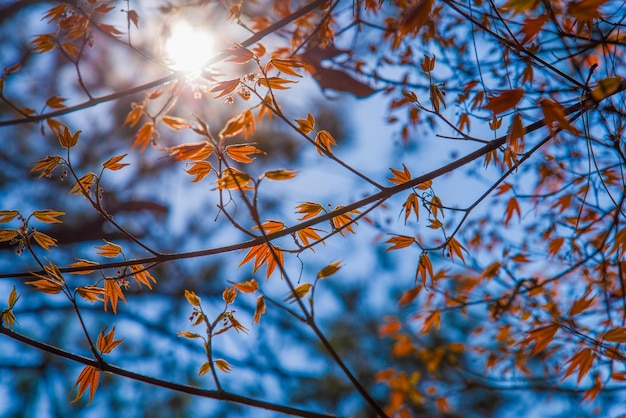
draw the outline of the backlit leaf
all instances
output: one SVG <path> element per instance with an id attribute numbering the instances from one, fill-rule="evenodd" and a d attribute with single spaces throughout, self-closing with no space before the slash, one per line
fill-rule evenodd
<path id="1" fill-rule="evenodd" d="M 1 210 L 0 213 L 0 223 L 7 223 L 11 221 L 19 214 L 19 210 Z"/>
<path id="2" fill-rule="evenodd" d="M 323 279 L 329 277 L 334 274 L 341 269 L 341 261 L 337 261 L 329 264 L 323 268 L 319 271 L 318 270 L 317 277 L 319 279 Z"/>
<path id="3" fill-rule="evenodd" d="M 235 145 L 230 145 L 225 148 L 225 154 L 235 161 L 243 163 L 250 163 L 254 161 L 254 158 L 249 156 L 256 154 L 265 154 L 265 153 L 252 144 L 233 144 Z"/>
<path id="4" fill-rule="evenodd" d="M 58 220 L 57 217 L 65 215 L 65 212 L 56 211 L 52 210 L 35 210 L 32 214 L 35 218 L 41 222 L 50 224 L 51 223 L 62 223 L 62 221 Z"/>
<path id="5" fill-rule="evenodd" d="M 115 314 L 117 312 L 117 308 L 118 300 L 121 299 L 126 304 L 126 300 L 121 288 L 117 280 L 113 279 L 105 279 L 104 296 L 104 310 L 107 311 L 107 305 L 110 303 L 112 309 Z"/>
<path id="6" fill-rule="evenodd" d="M 115 156 L 110 158 L 105 162 L 102 164 L 104 169 L 108 169 L 112 171 L 116 171 L 119 170 L 125 166 L 126 166 L 130 165 L 126 163 L 120 163 L 120 161 L 128 154 L 123 154 L 121 155 Z"/>
<path id="7" fill-rule="evenodd" d="M 94 246 L 95 249 L 99 250 L 97 254 L 109 258 L 113 258 L 118 256 L 122 252 L 122 247 L 109 241 L 104 240 L 105 244 L 101 246 Z"/>
<path id="8" fill-rule="evenodd" d="M 48 251 L 51 251 L 50 247 L 58 245 L 57 244 L 57 240 L 43 233 L 38 231 L 33 231 L 32 236 L 38 245 Z"/>
<path id="9" fill-rule="evenodd" d="M 323 130 L 318 132 L 315 139 L 316 149 L 320 155 L 324 155 L 324 151 L 328 152 L 329 154 L 333 154 L 331 146 L 337 146 L 336 141 L 328 131 Z"/>
<path id="10" fill-rule="evenodd" d="M 403 169 L 402 171 L 391 168 L 390 169 L 394 176 L 389 178 L 388 178 L 392 183 L 397 184 L 402 184 L 412 179 L 411 173 L 410 172 L 408 168 L 403 164 Z"/>
<path id="11" fill-rule="evenodd" d="M 258 282 L 254 279 L 250 279 L 250 280 L 243 282 L 238 283 L 234 283 L 233 286 L 240 291 L 244 293 L 252 293 L 258 290 Z"/>
<path id="12" fill-rule="evenodd" d="M 73 391 L 78 385 L 77 396 L 72 400 L 72 404 L 73 403 L 79 400 L 83 395 L 88 388 L 90 388 L 88 405 L 92 403 L 99 381 L 99 370 L 92 366 L 86 366 L 81 372 L 78 377 L 72 389 Z"/>
<path id="13" fill-rule="evenodd" d="M 578 368 L 578 374 L 577 383 L 579 383 L 582 379 L 589 371 L 592 365 L 595 358 L 595 353 L 589 348 L 584 348 L 584 349 L 575 354 L 568 362 L 569 366 L 564 375 L 562 379 L 563 380 L 573 373 Z"/>
<path id="14" fill-rule="evenodd" d="M 507 111 L 515 107 L 519 102 L 523 96 L 525 92 L 523 89 L 516 89 L 512 90 L 508 90 L 502 91 L 499 95 L 487 97 L 487 104 L 483 106 L 485 109 L 490 110 L 496 115 Z"/>
<path id="15" fill-rule="evenodd" d="M 211 173 L 212 169 L 212 164 L 207 161 L 197 161 L 190 165 L 192 166 L 184 171 L 196 177 L 191 182 L 198 182 L 205 178 L 209 174 Z"/>
<path id="16" fill-rule="evenodd" d="M 384 251 L 390 251 L 394 250 L 408 247 L 412 245 L 416 242 L 415 238 L 407 236 L 400 235 L 396 235 L 388 239 L 385 243 L 391 245 Z"/>
<path id="17" fill-rule="evenodd" d="M 298 124 L 298 128 L 302 133 L 306 135 L 307 134 L 313 130 L 315 126 L 315 120 L 313 116 L 309 113 L 307 113 L 307 115 L 306 119 L 296 119 L 296 123 Z"/>
<path id="18" fill-rule="evenodd" d="M 617 327 L 608 331 L 602 335 L 602 339 L 606 341 L 620 343 L 626 343 L 626 327 Z"/>
<path id="19" fill-rule="evenodd" d="M 310 283 L 303 283 L 294 288 L 293 293 L 286 298 L 285 301 L 289 301 L 294 302 L 296 299 L 296 297 L 300 299 L 304 297 L 308 293 L 312 286 Z"/>

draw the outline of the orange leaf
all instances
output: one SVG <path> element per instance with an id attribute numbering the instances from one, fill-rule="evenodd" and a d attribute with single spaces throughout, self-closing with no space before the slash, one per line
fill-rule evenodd
<path id="1" fill-rule="evenodd" d="M 46 105 L 51 108 L 56 109 L 61 109 L 66 107 L 64 103 L 66 99 L 59 96 L 53 96 L 46 101 Z"/>
<path id="2" fill-rule="evenodd" d="M 254 317 L 253 319 L 254 323 L 259 323 L 261 315 L 265 313 L 266 311 L 266 307 L 263 296 L 259 296 L 257 299 L 257 302 Z"/>
<path id="3" fill-rule="evenodd" d="M 155 134 L 154 126 L 152 122 L 147 122 L 138 130 L 135 140 L 133 144 L 133 148 L 139 147 L 141 152 L 143 152 L 149 144 L 153 141 Z"/>
<path id="4" fill-rule="evenodd" d="M 229 62 L 233 62 L 239 64 L 243 64 L 248 62 L 254 57 L 254 53 L 248 49 L 244 47 L 240 46 L 236 46 L 228 49 L 224 52 L 230 56 L 227 60 Z"/>
<path id="5" fill-rule="evenodd" d="M 598 10 L 601 6 L 608 2 L 608 0 L 581 0 L 577 2 L 573 2 L 569 3 L 567 9 L 567 13 L 578 20 L 583 21 L 599 18 L 603 18 L 603 14 Z"/>
<path id="6" fill-rule="evenodd" d="M 568 361 L 570 364 L 563 377 L 562 380 L 566 379 L 570 375 L 578 368 L 578 376 L 577 383 L 579 384 L 582 379 L 589 371 L 592 365 L 595 358 L 595 353 L 589 348 L 585 348 L 576 354 Z"/>
<path id="7" fill-rule="evenodd" d="M 306 202 L 301 204 L 296 207 L 297 211 L 295 212 L 298 214 L 302 214 L 304 215 L 297 220 L 305 220 L 316 216 L 324 209 L 322 205 L 316 203 L 310 202 Z"/>
<path id="8" fill-rule="evenodd" d="M 211 173 L 212 169 L 212 164 L 207 161 L 196 161 L 190 168 L 185 170 L 188 173 L 196 177 L 191 182 L 197 182 L 201 180 Z"/>
<path id="9" fill-rule="evenodd" d="M 395 317 L 391 316 L 385 316 L 384 321 L 386 322 L 380 326 L 378 331 L 380 336 L 382 337 L 397 333 L 401 328 L 401 324 L 399 320 Z"/>
<path id="10" fill-rule="evenodd" d="M 65 212 L 56 211 L 52 210 L 35 210 L 32 214 L 36 219 L 42 222 L 50 224 L 51 223 L 61 223 L 63 222 L 55 218 L 65 215 Z"/>
<path id="11" fill-rule="evenodd" d="M 302 133 L 306 135 L 307 134 L 312 130 L 314 129 L 315 124 L 315 120 L 313 116 L 309 113 L 307 113 L 307 115 L 306 119 L 296 119 L 297 125 L 298 123 L 298 128 Z"/>
<path id="12" fill-rule="evenodd" d="M 95 249 L 100 250 L 97 254 L 108 258 L 112 258 L 117 257 L 121 253 L 122 247 L 106 240 L 104 240 L 106 245 L 100 246 L 94 246 Z"/>
<path id="13" fill-rule="evenodd" d="M 307 227 L 297 231 L 297 235 L 300 240 L 305 247 L 311 245 L 310 240 L 312 240 L 315 242 L 320 242 L 324 243 L 322 238 L 316 231 L 320 230 L 311 227 Z M 310 249 L 314 251 L 312 246 Z"/>
<path id="14" fill-rule="evenodd" d="M 110 332 L 105 335 L 106 328 L 102 330 L 98 337 L 97 343 L 97 347 L 99 351 L 103 354 L 108 354 L 120 344 L 124 341 L 124 339 L 118 340 L 114 340 L 115 334 L 115 327 L 114 325 Z"/>
<path id="15" fill-rule="evenodd" d="M 467 254 L 468 253 L 467 249 L 460 244 L 455 238 L 450 238 L 448 242 L 447 247 L 450 253 L 450 257 L 453 258 L 454 256 L 458 256 L 465 264 L 463 253 L 464 250 Z"/>
<path id="16" fill-rule="evenodd" d="M 113 279 L 105 279 L 104 298 L 104 309 L 106 312 L 108 303 L 110 302 L 113 312 L 116 313 L 118 301 L 120 299 L 126 303 L 126 300 L 124 296 L 121 288 L 117 280 Z"/>
<path id="17" fill-rule="evenodd" d="M 250 155 L 255 154 L 266 154 L 255 146 L 254 145 L 238 144 L 234 145 L 230 145 L 226 147 L 224 152 L 232 159 L 239 162 L 244 163 L 250 163 L 254 161 L 254 158 L 250 157 Z"/>
<path id="18" fill-rule="evenodd" d="M 394 175 L 394 177 L 387 178 L 393 183 L 396 184 L 402 184 L 412 179 L 411 173 L 410 172 L 408 168 L 403 164 L 403 171 L 397 170 L 393 168 L 389 168 Z"/>
<path id="19" fill-rule="evenodd" d="M 294 71 L 293 68 L 301 68 L 305 66 L 302 63 L 294 60 L 286 60 L 282 59 L 272 58 L 270 62 L 272 66 L 281 72 L 290 75 L 294 76 L 301 77 L 301 75 Z"/>
<path id="20" fill-rule="evenodd" d="M 217 183 L 220 190 L 224 189 L 241 190 L 252 190 L 251 184 L 251 180 L 249 175 L 238 170 L 233 168 L 227 168 L 222 172 L 218 178 Z"/>
<path id="21" fill-rule="evenodd" d="M 524 38 L 522 39 L 521 44 L 525 44 L 533 40 L 539 33 L 544 25 L 548 20 L 548 14 L 542 14 L 535 18 L 527 18 L 523 24 L 518 34 L 523 34 Z"/>
<path id="22" fill-rule="evenodd" d="M 175 131 L 179 131 L 182 129 L 188 128 L 191 126 L 185 119 L 177 117 L 171 116 L 166 115 L 161 118 L 161 122 L 162 122 L 171 129 Z"/>
<path id="23" fill-rule="evenodd" d="M 82 397 L 88 387 L 90 389 L 88 406 L 92 401 L 94 396 L 99 382 L 99 370 L 92 366 L 86 366 L 81 372 L 78 377 L 72 389 L 73 391 L 78 385 L 77 395 L 72 401 L 72 403 L 76 402 Z"/>
<path id="24" fill-rule="evenodd" d="M 543 351 L 554 338 L 555 335 L 559 328 L 558 324 L 551 324 L 546 326 L 535 329 L 528 332 L 526 337 L 520 344 L 526 345 L 535 342 L 535 344 L 531 352 L 531 357 Z"/>
<path id="25" fill-rule="evenodd" d="M 548 246 L 548 255 L 553 256 L 554 256 L 558 253 L 562 246 L 564 242 L 564 237 L 558 237 L 551 240 Z"/>
<path id="26" fill-rule="evenodd" d="M 523 89 L 514 89 L 512 90 L 507 90 L 503 91 L 497 96 L 493 96 L 487 97 L 487 104 L 483 106 L 485 109 L 490 110 L 496 115 L 504 112 L 515 107 L 519 102 L 523 96 L 525 92 Z"/>
<path id="27" fill-rule="evenodd" d="M 126 163 L 120 163 L 120 161 L 128 154 L 123 154 L 121 155 L 115 156 L 110 158 L 105 162 L 103 164 L 103 168 L 108 169 L 112 171 L 116 171 L 119 170 L 125 166 L 126 166 L 130 165 Z"/>
<path id="28" fill-rule="evenodd" d="M 408 247 L 412 245 L 416 242 L 415 238 L 401 235 L 397 235 L 390 238 L 384 243 L 392 245 L 384 251 L 390 251 L 394 250 Z"/>
<path id="29" fill-rule="evenodd" d="M 217 95 L 213 98 L 218 98 L 227 95 L 231 93 L 237 89 L 240 83 L 240 78 L 223 81 L 216 84 L 210 91 L 213 92 L 221 92 Z"/>
<path id="30" fill-rule="evenodd" d="M 0 242 L 3 242 L 10 241 L 17 237 L 19 234 L 17 230 L 0 230 Z"/>
<path id="31" fill-rule="evenodd" d="M 410 33 L 416 34 L 429 20 L 434 2 L 434 0 L 417 0 L 413 5 L 402 14 L 402 18 L 399 24 L 398 29 L 400 36 L 404 36 Z"/>
<path id="32" fill-rule="evenodd" d="M 258 282 L 254 279 L 252 279 L 247 281 L 239 283 L 234 283 L 233 286 L 240 291 L 246 293 L 251 293 L 255 292 L 258 288 Z"/>
<path id="33" fill-rule="evenodd" d="M 138 264 L 136 265 L 130 265 L 129 268 L 131 272 L 131 275 L 135 280 L 140 287 L 144 283 L 149 289 L 153 289 L 150 282 L 156 283 L 156 279 L 152 276 L 148 270 L 144 268 L 142 264 Z"/>
<path id="34" fill-rule="evenodd" d="M 310 290 L 312 286 L 310 283 L 302 283 L 294 288 L 292 294 L 285 298 L 285 301 L 292 301 L 292 303 L 296 301 L 296 298 L 300 299 L 307 295 Z"/>
<path id="35" fill-rule="evenodd" d="M 19 211 L 17 210 L 4 210 L 0 211 L 0 223 L 7 223 L 14 219 L 19 213 Z"/>
<path id="36" fill-rule="evenodd" d="M 282 170 L 277 170 L 269 171 L 264 173 L 264 177 L 270 180 L 280 181 L 282 180 L 286 180 L 294 178 L 298 173 L 298 171 L 292 170 L 288 170 L 280 169 Z"/>
<path id="37" fill-rule="evenodd" d="M 234 136 L 240 133 L 244 133 L 244 138 L 246 139 L 255 132 L 255 124 L 254 117 L 250 109 L 247 109 L 237 116 L 230 119 L 226 124 L 226 125 L 219 134 L 219 138 L 225 138 Z"/>
<path id="38" fill-rule="evenodd" d="M 251 228 L 259 231 L 262 227 L 262 230 L 267 234 L 271 234 L 280 231 L 285 228 L 285 224 L 284 223 L 279 221 L 270 220 L 260 225 L 262 226 L 260 227 L 256 225 Z"/>
<path id="39" fill-rule="evenodd" d="M 46 277 L 34 274 L 38 277 L 42 277 L 40 280 L 24 282 L 26 284 L 34 286 L 36 290 L 40 291 L 47 294 L 56 294 L 62 291 L 62 285 Z"/>
<path id="40" fill-rule="evenodd" d="M 36 242 L 43 248 L 48 251 L 51 251 L 50 247 L 58 245 L 57 244 L 57 240 L 45 234 L 38 231 L 33 231 L 32 235 Z"/>
<path id="41" fill-rule="evenodd" d="M 335 273 L 341 269 L 341 261 L 337 261 L 329 264 L 320 270 L 317 274 L 317 278 L 319 279 L 323 279 L 335 274 Z"/>
<path id="42" fill-rule="evenodd" d="M 606 341 L 620 343 L 626 343 L 626 327 L 617 327 L 608 331 L 602 335 L 602 339 Z"/>
<path id="43" fill-rule="evenodd" d="M 554 129 L 553 124 L 556 123 L 560 128 L 569 132 L 575 135 L 579 135 L 580 131 L 575 127 L 571 123 L 566 117 L 563 107 L 557 102 L 547 98 L 541 100 L 539 103 L 544 115 L 546 125 L 550 130 L 551 134 L 554 134 Z"/>
<path id="44" fill-rule="evenodd" d="M 63 131 L 58 132 L 59 141 L 62 147 L 66 148 L 70 148 L 76 145 L 79 135 L 82 131 L 78 130 L 73 135 L 65 125 Z"/>
<path id="45" fill-rule="evenodd" d="M 578 314 L 583 312 L 593 304 L 595 300 L 595 296 L 589 298 L 589 296 L 591 289 L 588 289 L 585 294 L 585 295 L 575 301 L 571 307 L 569 313 L 570 316 L 574 316 Z"/>
<path id="46" fill-rule="evenodd" d="M 285 79 L 278 77 L 262 77 L 258 79 L 257 83 L 262 86 L 277 90 L 285 90 L 291 88 L 286 85 L 290 83 L 295 83 L 295 81 Z"/>
<path id="47" fill-rule="evenodd" d="M 337 146 L 335 140 L 329 132 L 325 130 L 321 130 L 316 136 L 315 140 L 316 148 L 319 154 L 323 156 L 323 151 L 325 151 L 332 155 L 333 154 L 331 146 Z"/>
<path id="48" fill-rule="evenodd" d="M 168 152 L 173 159 L 177 161 L 189 160 L 194 161 L 198 161 L 206 159 L 213 153 L 214 147 L 208 142 L 201 141 L 201 142 L 190 143 L 182 144 L 171 147 L 162 148 L 161 150 Z"/>
<path id="49" fill-rule="evenodd" d="M 421 330 L 422 331 L 419 332 L 424 333 L 428 332 L 431 328 L 435 331 L 439 329 L 441 320 L 441 315 L 439 310 L 436 310 L 430 314 L 425 320 Z"/>
<path id="50" fill-rule="evenodd" d="M 115 37 L 122 34 L 124 33 L 120 31 L 113 26 L 111 25 L 101 23 L 101 24 L 98 25 L 100 29 L 106 33 Z"/>
<path id="51" fill-rule="evenodd" d="M 516 213 L 519 219 L 520 217 L 521 219 L 521 212 L 518 201 L 515 197 L 512 197 L 509 201 L 507 206 L 505 220 L 505 226 L 509 226 L 508 225 L 514 213 Z"/>
<path id="52" fill-rule="evenodd" d="M 128 124 L 132 128 L 138 123 L 141 118 L 143 114 L 144 107 L 143 105 L 139 105 L 135 103 L 132 103 L 131 108 L 132 106 L 132 110 L 128 113 L 124 122 L 124 125 Z"/>

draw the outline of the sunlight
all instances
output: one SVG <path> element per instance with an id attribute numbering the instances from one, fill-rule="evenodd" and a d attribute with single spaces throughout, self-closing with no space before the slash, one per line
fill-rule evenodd
<path id="1" fill-rule="evenodd" d="M 170 29 L 170 33 L 165 43 L 165 53 L 169 63 L 174 70 L 190 73 L 196 72 L 201 70 L 215 53 L 215 40 L 213 35 L 206 30 L 195 28 L 184 22 L 177 22 Z"/>

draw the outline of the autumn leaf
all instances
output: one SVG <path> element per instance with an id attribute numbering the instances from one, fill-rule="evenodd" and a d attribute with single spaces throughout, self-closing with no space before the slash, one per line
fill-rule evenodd
<path id="1" fill-rule="evenodd" d="M 391 245 L 384 251 L 390 251 L 408 247 L 412 245 L 416 242 L 415 238 L 407 236 L 400 235 L 396 235 L 388 239 L 385 243 Z"/>
<path id="2" fill-rule="evenodd" d="M 214 362 L 216 367 L 221 371 L 227 373 L 231 372 L 232 371 L 232 367 L 230 365 L 226 360 L 220 359 L 216 359 Z"/>
<path id="3" fill-rule="evenodd" d="M 261 316 L 266 312 L 266 308 L 264 296 L 260 296 L 257 298 L 257 302 L 253 319 L 254 323 L 259 323 Z"/>
<path id="4" fill-rule="evenodd" d="M 305 220 L 316 216 L 324 209 L 322 205 L 312 202 L 306 202 L 301 204 L 296 207 L 297 211 L 295 212 L 298 214 L 304 215 L 297 220 Z"/>
<path id="5" fill-rule="evenodd" d="M 123 339 L 119 340 L 115 340 L 115 327 L 114 325 L 110 332 L 105 335 L 105 333 L 107 328 L 103 329 L 100 333 L 97 340 L 97 347 L 101 354 L 108 354 L 120 344 L 125 340 Z"/>
<path id="6" fill-rule="evenodd" d="M 121 299 L 126 304 L 126 300 L 118 281 L 115 279 L 105 279 L 104 296 L 104 310 L 107 311 L 107 305 L 110 303 L 112 309 L 115 315 L 117 312 L 117 308 L 118 300 Z"/>
<path id="7" fill-rule="evenodd" d="M 58 241 L 56 239 L 49 236 L 43 233 L 38 231 L 33 231 L 32 236 L 37 244 L 47 251 L 51 251 L 50 247 L 56 246 Z"/>
<path id="8" fill-rule="evenodd" d="M 65 212 L 56 211 L 52 210 L 35 210 L 32 214 L 35 218 L 41 222 L 48 223 L 48 224 L 55 223 L 62 223 L 62 221 L 58 220 L 57 217 L 65 215 Z"/>
<path id="9" fill-rule="evenodd" d="M 184 295 L 186 299 L 191 305 L 195 307 L 199 307 L 201 302 L 201 300 L 193 291 L 185 290 Z"/>
<path id="10" fill-rule="evenodd" d="M 252 293 L 258 290 L 258 283 L 255 279 L 250 279 L 250 280 L 243 282 L 238 283 L 234 283 L 233 286 L 240 291 L 246 293 Z"/>
<path id="11" fill-rule="evenodd" d="M 231 93 L 235 91 L 238 87 L 240 83 L 240 78 L 235 79 L 227 80 L 217 83 L 210 91 L 220 93 L 213 97 L 215 98 L 222 97 Z"/>
<path id="12" fill-rule="evenodd" d="M 407 182 L 412 179 L 411 173 L 410 172 L 408 168 L 403 164 L 403 169 L 402 171 L 391 168 L 390 169 L 394 176 L 389 178 L 388 178 L 392 183 L 397 184 L 402 184 Z"/>
<path id="13" fill-rule="evenodd" d="M 70 264 L 70 267 L 74 268 L 81 267 L 79 268 L 86 267 L 96 267 L 100 264 L 99 263 L 92 261 L 84 259 L 78 259 L 78 261 Z M 91 273 L 95 271 L 95 269 L 91 269 L 89 268 L 87 269 L 78 271 L 70 272 L 70 274 L 87 274 Z"/>
<path id="14" fill-rule="evenodd" d="M 329 277 L 334 274 L 341 269 L 341 261 L 337 261 L 329 264 L 323 268 L 319 271 L 318 270 L 317 277 L 319 279 L 323 279 Z"/>
<path id="15" fill-rule="evenodd" d="M 210 143 L 203 141 L 199 142 L 182 144 L 171 147 L 162 148 L 162 150 L 168 152 L 169 154 L 174 160 L 179 161 L 189 160 L 194 161 L 204 160 L 210 156 L 213 152 L 214 148 Z"/>
<path id="16" fill-rule="evenodd" d="M 296 298 L 301 299 L 308 293 L 312 286 L 310 283 L 302 283 L 294 288 L 293 293 L 286 298 L 285 297 L 285 301 L 291 301 L 292 303 L 296 301 Z"/>
<path id="17" fill-rule="evenodd" d="M 93 400 L 99 381 L 99 370 L 92 366 L 86 366 L 81 372 L 78 377 L 72 389 L 73 391 L 78 385 L 77 395 L 72 401 L 72 403 L 77 402 L 83 395 L 88 388 L 90 388 L 89 397 L 89 401 L 87 405 L 90 405 Z"/>
<path id="18" fill-rule="evenodd" d="M 212 169 L 212 163 L 205 161 L 195 161 L 189 168 L 185 170 L 188 173 L 195 176 L 192 182 L 198 182 L 205 178 L 209 174 L 211 173 Z"/>
<path id="19" fill-rule="evenodd" d="M 589 348 L 584 348 L 573 356 L 568 362 L 569 366 L 561 380 L 565 380 L 569 376 L 578 368 L 578 375 L 577 382 L 579 385 L 582 379 L 589 371 L 592 365 L 595 358 L 595 354 L 593 350 Z"/>
<path id="20" fill-rule="evenodd" d="M 592 98 L 597 102 L 599 102 L 608 97 L 612 95 L 618 91 L 622 85 L 623 81 L 622 77 L 610 77 L 602 79 L 592 90 L 591 93 Z"/>
<path id="21" fill-rule="evenodd" d="M 547 98 L 541 100 L 539 103 L 544 115 L 546 126 L 549 128 L 552 135 L 555 133 L 553 125 L 555 123 L 560 128 L 569 132 L 574 135 L 580 135 L 580 131 L 572 125 L 565 115 L 565 112 L 562 106 L 557 102 Z"/>
<path id="22" fill-rule="evenodd" d="M 133 149 L 139 146 L 140 152 L 143 152 L 146 148 L 153 140 L 155 136 L 155 131 L 153 122 L 146 122 L 138 131 L 133 144 Z"/>
<path id="23" fill-rule="evenodd" d="M 49 294 L 57 294 L 63 290 L 62 284 L 47 277 L 43 276 L 34 273 L 30 273 L 34 275 L 41 278 L 38 280 L 25 282 L 25 284 L 32 285 L 37 290 L 44 293 Z"/>
<path id="24" fill-rule="evenodd" d="M 447 246 L 451 258 L 453 260 L 454 256 L 458 256 L 465 264 L 463 253 L 464 252 L 468 253 L 467 249 L 463 246 L 454 238 L 450 238 L 448 241 Z"/>
<path id="25" fill-rule="evenodd" d="M 537 355 L 543 351 L 554 338 L 559 328 L 559 324 L 551 324 L 546 326 L 534 329 L 528 332 L 526 338 L 519 344 L 524 346 L 528 345 L 533 342 L 535 343 L 531 352 L 531 356 Z"/>
<path id="26" fill-rule="evenodd" d="M 441 314 L 439 310 L 435 310 L 430 314 L 425 319 L 420 333 L 424 334 L 428 332 L 432 329 L 433 331 L 437 331 L 439 329 L 441 321 Z"/>
<path id="27" fill-rule="evenodd" d="M 313 240 L 315 242 L 320 242 L 324 243 L 323 238 L 316 232 L 321 230 L 310 227 L 306 227 L 308 228 L 303 228 L 298 230 L 296 234 L 298 238 L 301 242 L 303 246 L 307 247 L 311 244 L 310 240 Z M 310 250 L 315 251 L 311 245 Z"/>
<path id="28" fill-rule="evenodd" d="M 416 0 L 412 6 L 404 12 L 398 26 L 398 30 L 401 36 L 404 36 L 410 33 L 416 34 L 427 22 L 430 17 L 431 11 L 435 0 Z"/>
<path id="29" fill-rule="evenodd" d="M 128 154 L 123 154 L 121 155 L 115 156 L 110 158 L 105 162 L 102 165 L 104 169 L 108 169 L 112 171 L 116 171 L 119 170 L 124 167 L 130 165 L 126 163 L 120 163 L 120 161 Z"/>
<path id="30" fill-rule="evenodd" d="M 228 168 L 222 172 L 220 176 L 217 180 L 218 189 L 247 190 L 253 190 L 252 181 L 249 175 L 238 170 L 233 168 Z"/>
<path id="31" fill-rule="evenodd" d="M 608 0 L 580 0 L 580 1 L 568 3 L 567 9 L 567 13 L 576 19 L 580 21 L 584 21 L 594 19 L 602 18 L 603 14 L 598 10 L 601 6 L 608 2 Z"/>
<path id="32" fill-rule="evenodd" d="M 19 212 L 18 210 L 1 210 L 0 213 L 0 223 L 7 223 L 11 221 L 16 217 L 18 216 Z"/>
<path id="33" fill-rule="evenodd" d="M 309 113 L 307 113 L 307 115 L 306 119 L 296 119 L 296 124 L 297 122 L 299 131 L 306 135 L 314 129 L 315 125 L 315 120 L 313 116 Z"/>
<path id="34" fill-rule="evenodd" d="M 76 145 L 79 136 L 82 131 L 78 130 L 73 135 L 65 125 L 63 131 L 58 134 L 58 138 L 60 143 L 62 147 L 66 148 L 70 148 Z"/>
<path id="35" fill-rule="evenodd" d="M 286 170 L 282 169 L 280 170 L 276 170 L 268 171 L 264 173 L 264 177 L 270 180 L 278 181 L 287 180 L 294 178 L 298 173 L 298 171 L 292 170 Z"/>
<path id="36" fill-rule="evenodd" d="M 118 256 L 122 252 L 122 247 L 109 241 L 105 240 L 104 239 L 105 245 L 99 246 L 94 246 L 95 249 L 99 250 L 98 255 L 109 258 L 113 258 Z"/>
<path id="37" fill-rule="evenodd" d="M 294 81 L 278 77 L 262 77 L 257 80 L 257 83 L 261 86 L 267 87 L 276 90 L 285 90 L 291 88 L 287 85 L 296 81 Z"/>
<path id="38" fill-rule="evenodd" d="M 227 121 L 225 126 L 219 134 L 219 138 L 226 138 L 235 136 L 243 132 L 245 140 L 246 139 L 255 132 L 255 122 L 254 117 L 250 109 L 243 110 L 243 112 Z"/>
<path id="39" fill-rule="evenodd" d="M 348 212 L 337 215 L 331 218 L 330 222 L 333 229 L 338 230 L 341 235 L 344 235 L 345 230 L 350 233 L 356 233 L 353 227 L 355 225 L 357 225 L 357 222 L 353 220 L 353 215 L 360 214 L 360 210 L 353 210 Z M 333 210 L 337 210 L 343 208 L 343 206 L 338 206 Z"/>
<path id="40" fill-rule="evenodd" d="M 504 223 L 507 227 L 514 214 L 517 214 L 518 218 L 521 218 L 521 210 L 518 202 L 516 198 L 514 197 L 513 197 L 509 199 L 505 213 L 505 218 Z"/>
<path id="41" fill-rule="evenodd" d="M 66 107 L 64 103 L 66 99 L 62 97 L 58 96 L 53 96 L 46 101 L 46 105 L 51 108 L 56 109 L 61 109 Z"/>
<path id="42" fill-rule="evenodd" d="M 152 289 L 152 284 L 149 282 L 156 283 L 156 280 L 150 273 L 142 264 L 136 264 L 128 266 L 131 272 L 131 275 L 135 280 L 140 287 L 143 283 L 145 285 L 150 289 Z"/>
<path id="43" fill-rule="evenodd" d="M 230 57 L 226 61 L 235 63 L 240 64 L 244 64 L 251 60 L 254 56 L 253 52 L 246 48 L 241 46 L 236 46 L 223 51 Z"/>
<path id="44" fill-rule="evenodd" d="M 294 68 L 302 68 L 305 66 L 301 62 L 294 60 L 288 60 L 282 59 L 272 58 L 269 63 L 275 68 L 279 71 L 286 74 L 298 77 L 303 77 L 295 71 L 294 72 Z"/>
<path id="45" fill-rule="evenodd" d="M 499 95 L 495 96 L 487 96 L 487 103 L 483 107 L 488 110 L 492 111 L 496 115 L 497 115 L 513 108 L 517 105 L 525 93 L 524 89 L 519 89 L 508 90 L 502 91 Z"/>
<path id="46" fill-rule="evenodd" d="M 68 193 L 72 195 L 90 195 L 92 186 L 96 178 L 96 176 L 93 172 L 89 172 L 82 176 L 81 176 L 72 188 Z"/>
<path id="47" fill-rule="evenodd" d="M 166 115 L 161 118 L 161 122 L 174 131 L 179 131 L 183 129 L 190 128 L 191 124 L 182 118 Z"/>
<path id="48" fill-rule="evenodd" d="M 76 293 L 81 297 L 86 300 L 90 302 L 104 302 L 104 289 L 96 286 L 81 286 L 76 289 Z"/>
<path id="49" fill-rule="evenodd" d="M 332 155 L 333 154 L 331 146 L 337 146 L 336 141 L 328 131 L 322 130 L 317 133 L 315 140 L 316 149 L 320 155 L 324 155 L 324 151 L 325 151 Z"/>
<path id="50" fill-rule="evenodd" d="M 626 343 L 626 327 L 616 327 L 602 334 L 602 339 L 609 342 Z"/>
<path id="51" fill-rule="evenodd" d="M 425 288 L 429 276 L 432 280 L 434 275 L 433 271 L 433 267 L 430 259 L 427 253 L 425 252 L 420 255 L 417 268 L 416 275 L 416 281 L 418 281 L 420 276 L 422 277 L 422 284 Z"/>
<path id="52" fill-rule="evenodd" d="M 256 147 L 253 142 L 253 144 L 238 144 L 230 145 L 226 147 L 224 153 L 229 157 L 235 161 L 242 163 L 250 163 L 254 161 L 254 158 L 249 156 L 256 154 L 266 154 Z"/>

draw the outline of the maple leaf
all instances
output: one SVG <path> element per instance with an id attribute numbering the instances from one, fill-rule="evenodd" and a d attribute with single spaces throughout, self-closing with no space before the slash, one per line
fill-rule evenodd
<path id="1" fill-rule="evenodd" d="M 78 377 L 72 389 L 73 391 L 78 385 L 77 395 L 72 401 L 72 403 L 77 402 L 81 398 L 88 388 L 90 388 L 88 405 L 92 403 L 99 381 L 99 370 L 92 366 L 86 366 L 81 372 Z"/>
<path id="2" fill-rule="evenodd" d="M 523 96 L 525 92 L 523 89 L 516 89 L 510 90 L 503 91 L 497 96 L 487 96 L 487 104 L 483 106 L 485 109 L 490 110 L 496 115 L 504 112 L 513 108 L 517 105 Z"/>

